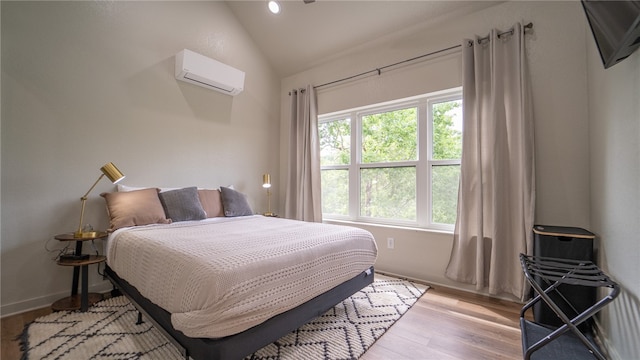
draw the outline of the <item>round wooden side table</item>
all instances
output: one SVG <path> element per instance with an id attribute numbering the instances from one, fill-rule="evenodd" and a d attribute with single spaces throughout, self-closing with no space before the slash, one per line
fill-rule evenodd
<path id="1" fill-rule="evenodd" d="M 87 311 L 88 307 L 102 299 L 102 295 L 97 293 L 88 293 L 88 271 L 89 265 L 96 264 L 106 261 L 106 257 L 102 255 L 91 255 L 82 253 L 82 246 L 85 241 L 107 238 L 108 234 L 104 232 L 98 232 L 81 238 L 74 237 L 74 233 L 68 233 L 55 235 L 54 238 L 60 241 L 75 241 L 76 245 L 74 254 L 70 256 L 65 256 L 58 259 L 57 264 L 63 266 L 73 266 L 73 278 L 72 282 L 71 295 L 56 301 L 52 305 L 52 311 L 71 310 L 79 310 L 83 312 Z M 78 284 L 81 270 L 81 275 L 82 281 L 80 294 L 78 294 Z"/>

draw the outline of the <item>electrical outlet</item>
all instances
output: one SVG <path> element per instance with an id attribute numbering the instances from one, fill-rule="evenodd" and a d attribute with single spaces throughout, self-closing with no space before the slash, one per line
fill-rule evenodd
<path id="1" fill-rule="evenodd" d="M 395 242 L 394 238 L 389 237 L 388 239 L 387 237 L 387 248 L 390 249 L 394 249 Z"/>

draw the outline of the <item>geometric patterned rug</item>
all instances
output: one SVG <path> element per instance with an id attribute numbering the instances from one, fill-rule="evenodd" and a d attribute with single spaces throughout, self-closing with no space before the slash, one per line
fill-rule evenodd
<path id="1" fill-rule="evenodd" d="M 67 311 L 56 312 L 37 319 L 26 327 L 21 337 L 21 344 L 24 359 L 183 359 L 177 349 L 157 330 L 148 322 L 137 325 L 137 311 L 123 295 L 94 304 L 87 312 Z M 287 359 L 357 359 L 420 298 L 429 286 L 376 274 L 374 282 L 322 315 L 273 343 L 259 350 L 246 359 L 282 360 Z"/>

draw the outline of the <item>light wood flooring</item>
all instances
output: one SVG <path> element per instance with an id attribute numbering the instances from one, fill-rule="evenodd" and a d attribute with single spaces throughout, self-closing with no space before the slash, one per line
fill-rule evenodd
<path id="1" fill-rule="evenodd" d="M 522 305 L 440 287 L 431 287 L 423 297 L 363 355 L 361 360 L 418 359 L 436 359 L 441 360 L 466 359 L 522 359 L 519 323 L 519 310 Z M 18 340 L 13 340 L 22 333 L 24 325 L 36 318 L 52 312 L 46 308 L 4 318 L 1 322 L 1 350 L 0 359 L 5 360 L 20 359 L 21 354 Z"/>
<path id="2" fill-rule="evenodd" d="M 519 323 L 519 312 L 523 305 L 441 287 L 431 287 L 412 308 L 379 339 L 360 359 L 364 360 L 401 359 L 468 360 L 489 359 L 493 360 L 506 359 L 522 359 L 522 350 Z"/>

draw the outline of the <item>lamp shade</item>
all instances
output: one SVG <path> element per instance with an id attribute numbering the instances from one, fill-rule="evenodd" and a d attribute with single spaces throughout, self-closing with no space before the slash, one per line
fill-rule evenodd
<path id="1" fill-rule="evenodd" d="M 105 176 L 113 183 L 117 183 L 126 177 L 125 176 L 112 162 L 110 162 L 101 167 L 100 169 Z"/>
<path id="2" fill-rule="evenodd" d="M 270 188 L 271 186 L 270 174 L 263 174 L 263 188 Z"/>

